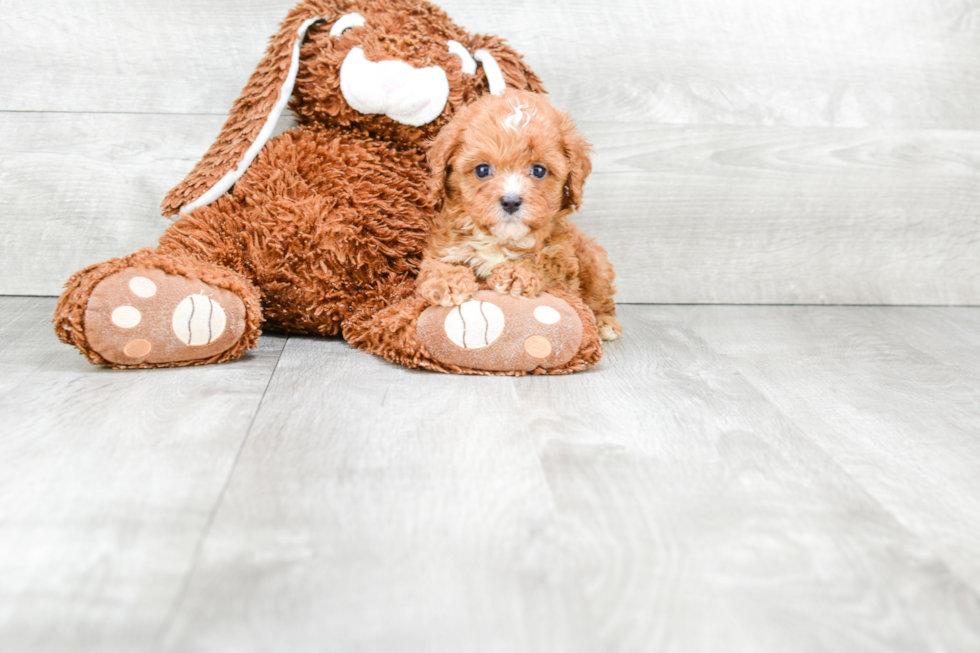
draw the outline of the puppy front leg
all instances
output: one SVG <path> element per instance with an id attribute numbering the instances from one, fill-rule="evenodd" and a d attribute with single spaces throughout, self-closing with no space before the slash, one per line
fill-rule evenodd
<path id="1" fill-rule="evenodd" d="M 468 301 L 479 288 L 475 276 L 467 266 L 449 264 L 436 259 L 424 258 L 421 264 L 416 286 L 418 294 L 431 305 L 448 307 L 460 305 Z"/>
<path id="2" fill-rule="evenodd" d="M 612 266 L 609 262 L 605 250 L 592 239 L 577 233 L 576 252 L 579 263 L 579 271 L 578 275 L 580 296 L 593 311 L 595 316 L 599 334 L 602 340 L 609 341 L 618 339 L 624 333 L 616 315 L 615 304 L 613 299 L 615 274 Z"/>
<path id="3" fill-rule="evenodd" d="M 532 298 L 538 295 L 542 288 L 542 282 L 537 272 L 517 262 L 510 261 L 500 264 L 493 268 L 491 275 L 488 279 L 488 283 L 494 290 L 503 294 L 509 294 L 516 297 L 521 296 Z"/>

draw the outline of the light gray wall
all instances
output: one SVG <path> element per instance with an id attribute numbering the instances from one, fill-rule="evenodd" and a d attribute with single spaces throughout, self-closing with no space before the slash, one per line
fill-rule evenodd
<path id="1" fill-rule="evenodd" d="M 980 4 L 975 0 L 818 0 L 807 4 L 770 0 L 625 0 L 610 7 L 592 0 L 484 2 L 449 0 L 440 4 L 469 31 L 500 34 L 522 52 L 550 89 L 553 101 L 576 116 L 598 152 L 579 224 L 606 246 L 619 274 L 620 302 L 980 304 Z M 167 224 L 156 205 L 206 150 L 291 2 L 275 0 L 180 0 L 164 3 L 141 0 L 84 0 L 52 4 L 7 0 L 0 22 L 0 294 L 56 294 L 67 275 L 82 266 L 154 243 Z"/>

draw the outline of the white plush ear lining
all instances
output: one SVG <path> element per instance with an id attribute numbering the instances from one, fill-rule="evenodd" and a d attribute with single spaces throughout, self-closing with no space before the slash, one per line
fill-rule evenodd
<path id="1" fill-rule="evenodd" d="M 286 79 L 282 86 L 278 100 L 269 114 L 260 132 L 237 166 L 228 172 L 206 192 L 196 200 L 182 207 L 180 213 L 189 214 L 196 208 L 210 204 L 227 192 L 246 171 L 272 134 L 278 120 L 286 107 L 292 93 L 299 67 L 300 47 L 310 26 L 324 19 L 320 17 L 314 17 L 304 22 L 300 27 L 297 33 L 297 38 L 294 44 L 290 68 Z"/>
<path id="2" fill-rule="evenodd" d="M 506 88 L 506 84 L 499 66 L 489 51 L 485 50 L 478 50 L 474 55 L 475 60 L 481 62 L 488 80 L 491 94 L 496 95 L 501 95 Z"/>
<path id="3" fill-rule="evenodd" d="M 351 28 L 364 25 L 365 21 L 364 17 L 358 13 L 349 13 L 338 19 L 331 29 L 330 36 L 334 37 L 338 36 L 348 29 Z"/>
<path id="4" fill-rule="evenodd" d="M 453 40 L 448 40 L 448 50 L 451 54 L 455 54 L 460 58 L 463 72 L 471 75 L 476 73 L 477 67 L 477 63 L 466 49 L 460 42 Z"/>

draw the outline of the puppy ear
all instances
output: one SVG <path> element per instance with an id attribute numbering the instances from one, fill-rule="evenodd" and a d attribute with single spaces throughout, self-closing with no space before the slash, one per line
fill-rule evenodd
<path id="1" fill-rule="evenodd" d="M 429 164 L 431 173 L 429 185 L 430 196 L 436 203 L 436 211 L 441 210 L 444 200 L 448 194 L 448 178 L 451 171 L 451 160 L 461 145 L 466 127 L 470 120 L 471 104 L 458 112 L 449 123 L 442 128 L 432 142 L 427 153 L 427 160 Z"/>
<path id="2" fill-rule="evenodd" d="M 540 80 L 537 76 L 524 61 L 521 55 L 514 50 L 500 37 L 485 35 L 476 35 L 471 37 L 465 45 L 469 51 L 474 53 L 480 50 L 486 50 L 491 54 L 501 70 L 507 88 L 530 91 L 544 94 L 546 92 Z M 477 73 L 482 75 L 482 71 Z"/>
<path id="3" fill-rule="evenodd" d="M 569 171 L 564 188 L 563 209 L 577 210 L 580 208 L 585 180 L 591 172 L 592 166 L 590 158 L 591 146 L 579 132 L 573 120 L 567 114 L 563 114 L 560 123 L 560 128 L 565 155 L 569 163 Z"/>

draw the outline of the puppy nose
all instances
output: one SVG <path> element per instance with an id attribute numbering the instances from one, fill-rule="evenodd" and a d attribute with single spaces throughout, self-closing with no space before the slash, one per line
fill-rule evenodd
<path id="1" fill-rule="evenodd" d="M 522 203 L 522 198 L 518 195 L 506 195 L 500 198 L 500 203 L 505 212 L 512 214 L 516 212 L 520 207 Z"/>

